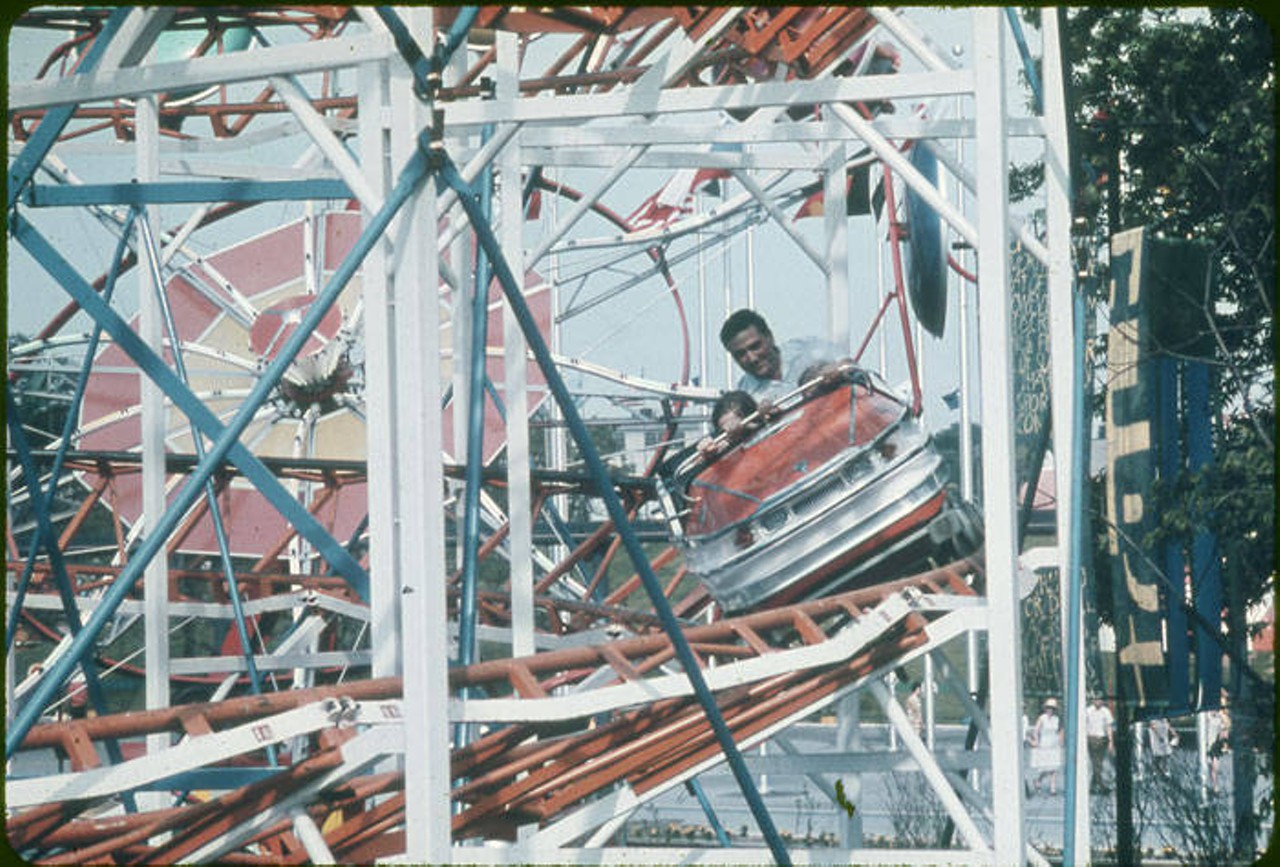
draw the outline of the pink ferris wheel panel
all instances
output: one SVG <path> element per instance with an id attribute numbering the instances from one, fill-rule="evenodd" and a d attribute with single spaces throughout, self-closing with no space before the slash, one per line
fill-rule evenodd
<path id="1" fill-rule="evenodd" d="M 283 225 L 190 264 L 167 279 L 164 292 L 180 339 L 189 390 L 225 423 L 239 411 L 260 370 L 269 362 L 310 304 L 314 291 L 348 255 L 362 227 L 358 211 L 341 210 Z M 347 468 L 342 474 L 327 474 L 325 482 L 294 479 L 284 481 L 339 541 L 346 541 L 368 513 L 363 473 L 349 471 L 366 457 L 362 286 L 358 274 L 315 330 L 269 400 L 258 411 L 241 440 L 256 455 L 313 470 L 310 480 L 330 461 Z M 141 374 L 121 349 L 109 344 L 100 351 L 88 383 L 80 419 L 79 450 L 137 453 L 141 440 Z M 233 554 L 254 558 L 278 549 L 291 531 L 285 520 L 248 481 L 233 475 L 218 497 Z M 490 293 L 487 374 L 497 390 L 503 388 L 501 291 L 495 286 Z M 138 473 L 116 473 L 114 506 L 130 526 L 141 518 L 141 479 Z M 198 554 L 218 551 L 212 518 L 198 513 L 174 543 L 181 551 Z M 189 423 L 183 414 L 166 401 L 164 426 L 167 452 L 177 455 L 195 454 Z M 491 399 L 485 407 L 484 459 L 491 459 L 505 443 L 505 424 Z M 550 326 L 549 294 L 536 274 L 526 278 L 529 303 L 545 336 Z M 529 369 L 529 413 L 543 397 L 541 374 Z M 441 413 L 445 452 L 452 454 L 452 401 Z M 442 318 L 441 344 L 446 378 L 449 370 L 451 328 Z M 311 261 L 323 263 L 319 273 L 308 278 L 306 269 Z M 101 480 L 96 472 L 81 477 L 88 486 Z M 179 488 L 181 476 L 170 479 L 170 495 Z M 166 346 L 165 359 L 173 364 L 172 350 Z"/>

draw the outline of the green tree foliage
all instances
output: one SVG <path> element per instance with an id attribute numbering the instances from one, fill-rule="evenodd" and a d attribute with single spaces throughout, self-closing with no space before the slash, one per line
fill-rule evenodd
<path id="1" fill-rule="evenodd" d="M 1211 9 L 1191 19 L 1174 9 L 1091 7 L 1074 10 L 1068 18 L 1067 49 L 1076 139 L 1077 218 L 1085 218 L 1099 242 L 1124 229 L 1143 226 L 1171 238 L 1194 238 L 1212 244 L 1212 275 L 1200 296 L 1186 299 L 1197 311 L 1208 357 L 1218 374 L 1214 408 L 1252 426 L 1264 445 L 1273 445 L 1274 370 L 1275 206 L 1274 64 L 1271 31 L 1264 20 L 1242 9 Z"/>
<path id="2" fill-rule="evenodd" d="M 1267 21 L 1243 8 L 1196 9 L 1088 7 L 1070 11 L 1065 32 L 1074 142 L 1075 212 L 1096 252 L 1118 231 L 1143 226 L 1157 236 L 1207 243 L 1210 263 L 1208 279 L 1171 302 L 1197 338 L 1174 352 L 1206 362 L 1212 371 L 1213 465 L 1159 480 L 1159 524 L 1147 544 L 1208 529 L 1215 533 L 1224 586 L 1225 624 L 1234 661 L 1243 662 L 1246 606 L 1274 595 L 1275 434 L 1275 76 L 1273 36 Z M 1256 759 L 1267 761 L 1265 745 L 1274 743 L 1273 692 L 1233 663 L 1229 687 L 1233 709 L 1234 837 L 1229 848 L 1247 860 L 1255 850 L 1261 812 L 1253 802 Z M 1106 279 L 1093 284 L 1105 293 Z M 1099 601 L 1110 595 L 1100 586 Z"/>
<path id="3" fill-rule="evenodd" d="M 66 417 L 70 396 L 74 390 L 78 370 L 60 359 L 47 360 L 36 364 L 29 361 L 35 355 L 30 350 L 40 344 L 21 334 L 12 334 L 8 340 L 8 358 L 16 360 L 8 387 L 20 414 L 29 447 L 33 449 L 45 448 L 61 433 Z"/>
<path id="4" fill-rule="evenodd" d="M 1246 600 L 1255 601 L 1273 592 L 1275 484 L 1274 464 L 1275 118 L 1272 32 L 1264 19 L 1239 8 L 1208 9 L 1191 16 L 1178 9 L 1091 7 L 1072 10 L 1066 30 L 1077 177 L 1076 216 L 1087 224 L 1098 246 L 1117 231 L 1142 225 L 1165 237 L 1194 239 L 1210 244 L 1210 275 L 1202 290 L 1182 299 L 1200 337 L 1192 353 L 1210 364 L 1214 377 L 1210 408 L 1215 418 L 1215 465 L 1207 472 L 1163 481 L 1162 533 L 1210 526 L 1218 535 L 1227 580 L 1237 582 Z"/>
<path id="5" fill-rule="evenodd" d="M 76 379 L 75 369 L 57 360 L 35 364 L 23 364 L 31 353 L 18 355 L 18 364 L 11 365 L 12 375 L 7 384 L 28 449 L 35 450 L 45 449 L 61 435 L 65 422 Z M 29 545 L 27 534 L 35 527 L 35 513 L 26 497 L 16 497 L 10 492 L 10 523 L 16 539 L 25 546 Z M 64 514 L 77 506 L 80 492 L 65 485 L 51 506 L 54 514 Z M 15 349 L 21 350 L 36 345 L 22 334 L 13 334 L 8 339 L 8 359 L 15 358 Z M 15 468 L 19 465 L 15 458 L 11 463 Z M 6 425 L 14 421 L 6 418 Z M 11 433 L 6 426 L 6 435 Z M 13 438 L 9 436 L 11 448 Z"/>

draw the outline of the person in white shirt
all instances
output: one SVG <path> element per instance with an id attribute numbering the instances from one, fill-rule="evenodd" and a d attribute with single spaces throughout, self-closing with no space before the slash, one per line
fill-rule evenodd
<path id="1" fill-rule="evenodd" d="M 1063 749 L 1063 733 L 1058 713 L 1058 704 L 1055 698 L 1049 698 L 1044 701 L 1042 711 L 1032 728 L 1029 735 L 1031 747 L 1031 770 L 1035 772 L 1034 791 L 1038 792 L 1046 779 L 1048 780 L 1049 794 L 1056 795 L 1057 770 L 1062 765 Z"/>
<path id="2" fill-rule="evenodd" d="M 1094 696 L 1090 705 L 1085 709 L 1084 719 L 1088 753 L 1090 761 L 1090 791 L 1106 793 L 1110 789 L 1105 786 L 1104 776 L 1105 760 L 1107 755 L 1114 751 L 1114 718 L 1109 708 L 1103 702 L 1100 696 Z"/>
<path id="3" fill-rule="evenodd" d="M 781 344 L 777 343 L 765 319 L 754 310 L 740 309 L 729 316 L 723 324 L 719 334 L 722 344 L 743 372 L 736 386 L 763 404 L 774 401 L 799 387 L 805 381 L 837 373 L 842 363 L 848 363 L 833 343 L 815 338 L 790 339 Z"/>
<path id="4" fill-rule="evenodd" d="M 918 736 L 923 735 L 924 723 L 923 709 L 921 698 L 921 683 L 917 681 L 909 684 L 908 693 L 903 703 L 904 709 L 913 729 Z"/>
<path id="5" fill-rule="evenodd" d="M 1157 776 L 1164 777 L 1168 776 L 1168 764 L 1173 748 L 1178 744 L 1178 736 L 1166 718 L 1154 718 L 1148 724 L 1148 735 L 1151 757 L 1152 767 Z"/>
<path id="6" fill-rule="evenodd" d="M 1230 739 L 1231 719 L 1226 703 L 1226 694 L 1224 690 L 1221 706 L 1215 711 L 1211 711 L 1208 718 L 1207 756 L 1209 773 L 1209 781 L 1211 790 L 1216 793 L 1220 790 L 1221 765 L 1223 756 L 1230 751 Z"/>

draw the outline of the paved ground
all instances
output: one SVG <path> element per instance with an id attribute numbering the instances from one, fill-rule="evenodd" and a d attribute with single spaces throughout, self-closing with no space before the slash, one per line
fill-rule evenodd
<path id="1" fill-rule="evenodd" d="M 884 845 L 901 838 L 903 826 L 929 837 L 946 821 L 941 806 L 929 806 L 920 774 L 863 774 L 861 780 L 862 790 L 855 803 L 861 821 L 864 845 Z M 837 844 L 845 813 L 812 781 L 801 775 L 772 773 L 755 781 L 777 830 L 785 838 L 816 846 Z M 695 796 L 680 786 L 640 810 L 632 821 L 632 834 L 642 836 L 667 834 L 681 827 L 702 829 L 703 837 L 711 837 L 710 822 Z M 758 840 L 755 823 L 736 781 L 724 765 L 699 779 L 720 824 L 736 839 L 744 832 Z M 1061 851 L 1066 803 L 1059 774 L 1057 794 L 1032 793 L 1024 803 L 1024 826 L 1027 839 L 1043 851 Z M 1093 796 L 1093 839 L 1110 845 L 1115 836 L 1113 796 Z M 1170 836 L 1168 818 L 1152 814 L 1141 819 L 1142 845 L 1158 854 Z M 794 730 L 805 752 L 833 750 L 834 727 L 806 726 Z M 936 748 L 963 748 L 963 728 L 941 729 L 935 736 Z M 866 749 L 888 749 L 887 732 L 881 727 L 863 726 Z M 1231 762 L 1227 755 L 1222 771 L 1223 792 L 1231 791 Z M 1195 752 L 1188 750 L 1181 756 L 1184 768 L 1195 769 Z M 978 823 L 984 834 L 990 834 L 985 822 Z M 746 756 L 751 766 L 758 750 Z M 987 781 L 979 778 L 978 785 L 985 788 Z M 776 756 L 781 750 L 774 748 L 769 752 Z"/>

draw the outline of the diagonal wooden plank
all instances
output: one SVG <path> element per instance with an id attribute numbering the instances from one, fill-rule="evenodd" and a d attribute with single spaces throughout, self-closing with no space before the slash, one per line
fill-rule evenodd
<path id="1" fill-rule="evenodd" d="M 753 650 L 760 655 L 764 655 L 774 652 L 775 648 L 768 644 L 756 631 L 746 624 L 734 624 L 733 629 L 736 634 Z"/>
<path id="2" fill-rule="evenodd" d="M 643 679 L 641 673 L 636 670 L 625 656 L 614 645 L 606 644 L 600 647 L 601 655 L 611 668 L 619 674 L 621 678 L 627 681 L 637 682 Z"/>
<path id="3" fill-rule="evenodd" d="M 793 614 L 795 627 L 802 640 L 807 644 L 817 644 L 826 640 L 826 634 L 816 622 L 803 609 L 796 609 Z"/>
<path id="4" fill-rule="evenodd" d="M 514 661 L 510 668 L 510 680 L 517 694 L 526 698 L 541 698 L 548 695 L 528 667 Z"/>

